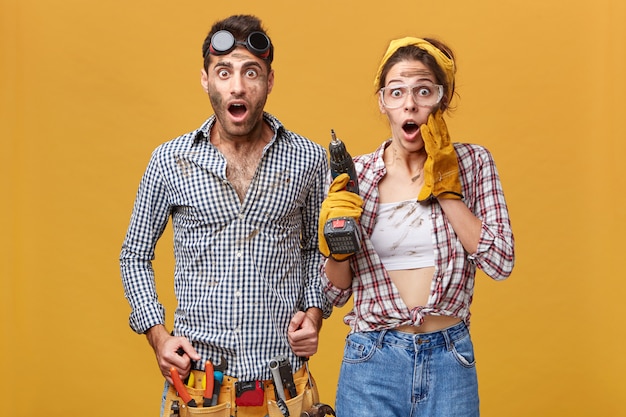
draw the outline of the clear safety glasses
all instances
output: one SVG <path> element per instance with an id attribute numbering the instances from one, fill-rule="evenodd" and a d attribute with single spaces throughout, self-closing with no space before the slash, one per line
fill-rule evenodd
<path id="1" fill-rule="evenodd" d="M 411 95 L 415 104 L 420 107 L 433 107 L 440 103 L 444 93 L 444 89 L 442 85 L 434 84 L 428 81 L 424 81 L 417 84 L 410 85 L 400 84 L 391 85 L 380 89 L 379 93 L 383 104 L 386 108 L 393 109 L 399 108 L 405 104 L 407 96 Z"/>
<path id="2" fill-rule="evenodd" d="M 209 53 L 213 55 L 224 55 L 229 53 L 238 45 L 244 46 L 249 51 L 260 58 L 265 59 L 270 55 L 271 43 L 268 37 L 263 32 L 252 32 L 244 43 L 236 40 L 233 34 L 226 30 L 221 30 L 212 35 L 210 44 Z"/>

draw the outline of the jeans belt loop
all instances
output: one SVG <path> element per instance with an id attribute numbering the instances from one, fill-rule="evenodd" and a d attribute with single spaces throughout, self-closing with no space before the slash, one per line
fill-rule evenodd
<path id="1" fill-rule="evenodd" d="M 377 339 L 377 347 L 378 349 L 382 348 L 384 338 L 388 330 L 386 329 L 384 329 L 379 331 L 379 335 Z"/>
<path id="2" fill-rule="evenodd" d="M 449 329 L 445 329 L 441 331 L 441 332 L 444 338 L 447 350 L 450 351 L 453 349 L 454 345 L 453 341 L 452 341 L 449 333 Z"/>

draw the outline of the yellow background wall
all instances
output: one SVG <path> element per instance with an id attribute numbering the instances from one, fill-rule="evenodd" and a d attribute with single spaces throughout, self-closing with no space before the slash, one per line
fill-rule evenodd
<path id="1" fill-rule="evenodd" d="M 276 85 L 267 107 L 290 128 L 326 146 L 333 127 L 353 154 L 369 152 L 388 136 L 386 120 L 378 114 L 371 85 L 377 64 L 390 39 L 409 35 L 441 37 L 458 55 L 458 109 L 448 121 L 453 140 L 481 143 L 493 152 L 504 184 L 517 242 L 517 264 L 511 279 L 499 284 L 479 275 L 474 303 L 472 329 L 477 355 L 483 416 L 626 416 L 626 367 L 624 241 L 626 50 L 626 7 L 622 0 L 517 0 L 382 1 L 176 1 L 0 0 L 0 269 L 0 368 L 1 416 L 157 416 L 162 382 L 149 344 L 126 326 L 129 309 L 123 295 L 117 260 L 141 174 L 153 149 L 160 143 L 196 128 L 212 111 L 200 87 L 201 43 L 213 21 L 234 13 L 252 13 L 261 16 L 276 45 Z M 311 360 L 325 401 L 332 404 L 344 338 L 343 311 L 336 311 L 323 328 L 320 352 Z M 159 289 L 170 319 L 173 312 L 171 232 L 160 243 L 156 264 Z"/>

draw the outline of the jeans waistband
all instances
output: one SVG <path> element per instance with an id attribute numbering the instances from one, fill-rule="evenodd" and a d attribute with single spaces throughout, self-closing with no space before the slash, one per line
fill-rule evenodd
<path id="1" fill-rule="evenodd" d="M 390 329 L 374 331 L 372 335 L 377 338 L 377 344 L 379 347 L 383 344 L 393 344 L 402 345 L 406 347 L 413 347 L 417 350 L 431 349 L 439 347 L 444 347 L 448 350 L 452 349 L 454 342 L 461 339 L 469 336 L 469 330 L 464 322 L 460 322 L 450 327 L 437 331 L 433 332 L 412 334 Z"/>

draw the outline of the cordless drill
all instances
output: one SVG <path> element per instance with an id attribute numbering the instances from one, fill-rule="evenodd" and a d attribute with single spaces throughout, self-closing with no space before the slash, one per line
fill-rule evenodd
<path id="1" fill-rule="evenodd" d="M 360 233 L 355 219 L 351 217 L 339 217 L 329 219 L 324 226 L 324 236 L 328 245 L 331 254 L 350 254 L 358 252 L 360 248 Z M 331 175 L 333 179 L 341 174 L 345 173 L 349 175 L 350 179 L 345 190 L 358 194 L 359 190 L 358 185 L 358 180 L 353 160 L 351 156 L 347 151 L 344 143 L 335 136 L 335 132 L 331 128 L 331 141 L 329 145 Z"/>

